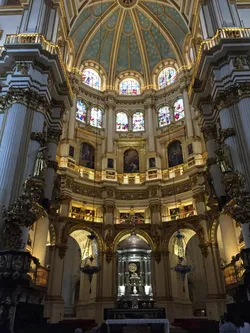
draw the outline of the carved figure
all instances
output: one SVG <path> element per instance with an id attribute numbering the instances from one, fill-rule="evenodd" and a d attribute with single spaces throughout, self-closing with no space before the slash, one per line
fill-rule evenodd
<path id="1" fill-rule="evenodd" d="M 43 145 L 39 148 L 34 168 L 33 177 L 42 178 L 45 176 L 45 172 L 47 168 L 47 164 L 48 160 L 47 151 L 48 150 L 47 146 Z"/>
<path id="2" fill-rule="evenodd" d="M 225 144 L 222 144 L 220 148 L 216 151 L 217 158 L 217 162 L 219 165 L 222 173 L 232 172 L 233 170 L 233 164 L 229 147 Z"/>

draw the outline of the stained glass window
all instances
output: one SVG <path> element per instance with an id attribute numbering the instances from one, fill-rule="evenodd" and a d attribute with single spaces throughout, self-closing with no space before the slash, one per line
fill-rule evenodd
<path id="1" fill-rule="evenodd" d="M 122 95 L 139 95 L 140 93 L 140 85 L 138 81 L 134 79 L 130 78 L 125 78 L 120 84 L 120 92 L 118 92 Z"/>
<path id="2" fill-rule="evenodd" d="M 137 112 L 133 114 L 132 124 L 133 128 L 133 131 L 144 131 L 145 129 L 144 117 L 143 112 Z"/>
<path id="3" fill-rule="evenodd" d="M 177 121 L 185 117 L 184 107 L 184 103 L 182 98 L 180 98 L 175 102 L 174 107 L 174 115 L 175 121 Z"/>
<path id="4" fill-rule="evenodd" d="M 163 69 L 159 75 L 158 80 L 158 88 L 160 89 L 165 87 L 175 82 L 176 78 L 176 70 L 173 68 L 168 67 L 168 68 Z"/>
<path id="5" fill-rule="evenodd" d="M 86 105 L 83 101 L 79 100 L 77 101 L 76 110 L 76 119 L 80 120 L 81 122 L 86 123 L 87 111 Z"/>
<path id="6" fill-rule="evenodd" d="M 84 83 L 98 90 L 100 90 L 101 84 L 101 79 L 99 75 L 95 70 L 87 68 L 87 69 L 84 70 L 82 74 L 82 79 L 83 83 Z"/>
<path id="7" fill-rule="evenodd" d="M 126 113 L 124 112 L 118 112 L 116 116 L 116 131 L 128 131 L 128 117 Z"/>
<path id="8" fill-rule="evenodd" d="M 90 118 L 90 125 L 95 127 L 102 128 L 102 111 L 96 107 L 92 107 L 91 109 Z"/>
<path id="9" fill-rule="evenodd" d="M 160 108 L 158 112 L 158 117 L 159 127 L 162 127 L 170 124 L 171 122 L 170 110 L 168 106 L 164 106 Z"/>

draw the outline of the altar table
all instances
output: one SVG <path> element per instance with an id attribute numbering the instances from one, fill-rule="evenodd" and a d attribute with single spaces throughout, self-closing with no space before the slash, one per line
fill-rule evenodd
<path id="1" fill-rule="evenodd" d="M 164 327 L 164 333 L 169 333 L 169 329 L 170 325 L 168 320 L 166 319 L 107 319 L 106 322 L 108 326 L 109 330 L 110 333 L 111 331 L 111 326 L 116 325 L 142 325 L 153 324 L 151 325 L 158 324 L 162 324 Z"/>

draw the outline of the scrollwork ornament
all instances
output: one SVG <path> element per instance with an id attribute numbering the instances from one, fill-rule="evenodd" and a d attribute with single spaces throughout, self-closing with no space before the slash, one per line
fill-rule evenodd
<path id="1" fill-rule="evenodd" d="M 49 127 L 48 130 L 47 136 L 47 140 L 50 142 L 54 142 L 54 143 L 58 144 L 58 143 L 60 139 L 61 133 L 62 135 L 62 130 L 57 128 L 53 128 Z"/>
<path id="2" fill-rule="evenodd" d="M 45 142 L 45 137 L 44 133 L 40 132 L 32 132 L 30 136 L 30 138 L 32 141 L 36 141 L 40 144 L 46 143 Z"/>
<path id="3" fill-rule="evenodd" d="M 208 167 L 213 166 L 211 165 L 216 165 L 217 163 L 217 158 L 215 157 L 211 157 L 207 159 L 206 163 Z"/>
<path id="4" fill-rule="evenodd" d="M 202 127 L 201 131 L 202 131 L 204 138 L 206 142 L 210 140 L 215 140 L 217 137 L 217 131 L 216 126 L 212 125 L 209 125 Z"/>
<path id="5" fill-rule="evenodd" d="M 61 260 L 65 257 L 68 247 L 67 244 L 63 243 L 65 244 L 59 244 L 56 246 L 58 250 L 58 254 Z"/>
<path id="6" fill-rule="evenodd" d="M 236 135 L 235 130 L 234 128 L 226 128 L 228 129 L 224 129 L 220 130 L 220 138 L 223 143 L 227 138 L 228 138 L 232 136 L 235 136 Z"/>

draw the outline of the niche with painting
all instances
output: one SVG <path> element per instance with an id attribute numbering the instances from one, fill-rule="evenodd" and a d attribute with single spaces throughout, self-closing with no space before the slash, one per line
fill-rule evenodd
<path id="1" fill-rule="evenodd" d="M 169 167 L 174 167 L 178 165 L 183 164 L 183 160 L 182 147 L 180 141 L 175 141 L 170 144 L 169 143 L 168 150 L 168 157 Z"/>
<path id="2" fill-rule="evenodd" d="M 83 166 L 84 167 L 94 169 L 95 165 L 95 150 L 93 146 L 87 143 L 82 143 L 81 145 L 80 152 L 79 165 Z"/>
<path id="3" fill-rule="evenodd" d="M 133 149 L 129 149 L 124 152 L 124 173 L 138 173 L 139 171 L 139 155 L 137 151 L 138 150 Z"/>

